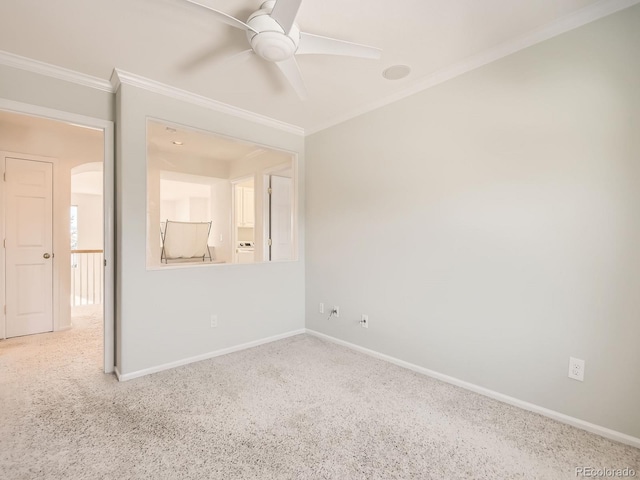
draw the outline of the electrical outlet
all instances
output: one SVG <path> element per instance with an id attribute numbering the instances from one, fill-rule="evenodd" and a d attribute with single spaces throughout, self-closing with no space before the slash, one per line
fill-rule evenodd
<path id="1" fill-rule="evenodd" d="M 575 358 L 570 356 L 569 365 L 569 370 L 568 377 L 580 381 L 584 381 L 585 360 Z"/>
<path id="2" fill-rule="evenodd" d="M 218 316 L 214 314 L 213 313 L 210 317 L 210 324 L 211 328 L 217 328 L 218 326 Z"/>
<path id="3" fill-rule="evenodd" d="M 368 315 L 363 314 L 361 315 L 360 326 L 363 328 L 369 329 L 369 324 Z"/>
<path id="4" fill-rule="evenodd" d="M 320 314 L 323 314 L 324 312 L 324 303 L 319 303 L 319 308 L 318 310 Z"/>
<path id="5" fill-rule="evenodd" d="M 339 306 L 334 306 L 333 309 L 334 315 L 337 319 L 339 316 Z"/>

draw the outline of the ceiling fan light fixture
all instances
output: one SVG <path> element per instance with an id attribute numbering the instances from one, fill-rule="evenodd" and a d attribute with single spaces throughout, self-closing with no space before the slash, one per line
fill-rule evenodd
<path id="1" fill-rule="evenodd" d="M 406 77 L 411 73 L 411 68 L 407 65 L 394 65 L 387 68 L 382 72 L 382 76 L 386 79 L 391 80 L 398 80 Z"/>
<path id="2" fill-rule="evenodd" d="M 282 33 L 266 31 L 253 36 L 251 40 L 251 46 L 257 55 L 268 61 L 274 62 L 278 62 L 286 60 L 292 57 L 295 53 L 297 46 L 293 40 L 288 36 Z"/>

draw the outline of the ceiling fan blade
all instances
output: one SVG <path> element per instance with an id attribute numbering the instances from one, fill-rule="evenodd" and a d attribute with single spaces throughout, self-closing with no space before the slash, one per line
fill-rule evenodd
<path id="1" fill-rule="evenodd" d="M 289 33 L 292 27 L 302 2 L 302 0 L 277 0 L 270 15 L 284 30 L 285 34 Z"/>
<path id="2" fill-rule="evenodd" d="M 339 55 L 364 58 L 377 59 L 381 57 L 382 50 L 374 47 L 358 44 L 336 39 L 301 32 L 299 45 L 296 54 L 316 54 Z"/>
<path id="3" fill-rule="evenodd" d="M 205 4 L 198 1 L 192 0 L 185 0 L 188 2 L 203 8 L 213 13 L 219 21 L 236 28 L 244 30 L 249 30 L 258 33 L 257 31 L 245 23 L 225 13 L 215 9 Z"/>
<path id="4" fill-rule="evenodd" d="M 200 49 L 192 55 L 188 55 L 182 62 L 178 64 L 178 68 L 182 71 L 187 72 L 201 68 L 209 64 L 216 64 L 232 55 L 238 54 L 238 39 L 246 41 L 243 33 L 238 31 L 236 35 L 228 35 L 223 42 L 217 45 L 209 45 Z"/>
<path id="5" fill-rule="evenodd" d="M 301 99 L 306 101 L 307 97 L 307 92 L 305 84 L 297 62 L 294 57 L 288 59 L 280 62 L 274 62 L 278 67 Z"/>
<path id="6" fill-rule="evenodd" d="M 200 67 L 204 64 L 209 62 L 210 60 L 214 59 L 221 54 L 216 50 L 207 49 L 195 55 L 181 63 L 180 70 L 185 71 L 189 71 L 194 70 Z"/>
<path id="7" fill-rule="evenodd" d="M 214 55 L 209 56 L 205 55 L 195 60 L 199 63 L 186 64 L 183 68 L 183 70 L 190 68 L 194 68 L 202 63 L 207 62 L 207 68 L 214 73 L 224 68 L 226 70 L 251 59 L 254 55 L 253 50 L 249 49 L 237 53 L 220 58 L 219 52 L 214 52 Z"/>
<path id="8" fill-rule="evenodd" d="M 237 64 L 242 63 L 248 60 L 254 56 L 254 52 L 252 49 L 248 49 L 222 59 L 221 59 L 219 63 L 216 63 L 216 68 L 219 64 L 219 66 L 229 67 Z"/>

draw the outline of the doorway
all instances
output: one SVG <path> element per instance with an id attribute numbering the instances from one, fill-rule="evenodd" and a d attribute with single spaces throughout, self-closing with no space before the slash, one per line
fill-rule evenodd
<path id="1" fill-rule="evenodd" d="M 112 122 L 0 99 L 0 145 L 2 170 L 6 169 L 7 179 L 0 188 L 0 230 L 7 246 L 0 256 L 0 299 L 5 307 L 0 324 L 0 339 L 51 331 L 57 332 L 72 328 L 71 313 L 73 305 L 72 278 L 71 211 L 71 171 L 81 165 L 97 161 L 104 166 L 104 177 L 101 183 L 101 229 L 104 233 L 100 247 L 104 252 L 99 261 L 101 269 L 96 278 L 100 289 L 93 298 L 100 301 L 100 328 L 103 339 L 103 366 L 106 374 L 114 371 L 113 238 L 113 126 Z"/>
<path id="2" fill-rule="evenodd" d="M 233 199 L 232 201 L 234 213 L 233 218 L 233 242 L 235 249 L 234 262 L 243 264 L 250 263 L 254 263 L 255 259 L 255 185 L 254 176 L 241 179 L 237 179 L 232 182 L 233 188 Z"/>
<path id="3" fill-rule="evenodd" d="M 103 303 L 104 252 L 103 247 L 104 230 L 103 207 L 103 162 L 91 162 L 72 167 L 71 174 L 70 237 L 71 257 L 71 299 L 72 317 L 75 318 L 99 311 Z"/>
<path id="4" fill-rule="evenodd" d="M 264 183 L 267 187 L 265 191 L 265 236 L 266 240 L 265 249 L 265 261 L 289 261 L 294 259 L 294 247 L 295 243 L 294 234 L 294 209 L 295 195 L 292 168 L 274 169 L 264 176 Z"/>

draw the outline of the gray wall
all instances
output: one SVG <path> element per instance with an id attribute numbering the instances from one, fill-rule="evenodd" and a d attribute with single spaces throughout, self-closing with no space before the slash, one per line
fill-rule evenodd
<path id="1" fill-rule="evenodd" d="M 49 108 L 111 121 L 114 119 L 114 94 L 79 85 L 11 67 L 0 65 L 0 98 Z"/>
<path id="2" fill-rule="evenodd" d="M 634 7 L 523 51 L 465 75 L 307 138 L 307 194 L 306 327 L 577 418 L 640 437 L 640 348 L 640 74 L 640 7 Z M 587 360 L 583 384 L 567 378 L 569 355 Z M 330 319 L 318 312 L 318 302 L 341 307 L 340 319 Z M 370 316 L 370 329 L 361 329 L 356 322 L 364 312 Z"/>
<path id="3" fill-rule="evenodd" d="M 116 176 L 117 232 L 117 333 L 119 347 L 116 362 L 121 373 L 126 374 L 260 339 L 304 328 L 304 261 L 271 264 L 233 265 L 147 270 L 145 263 L 147 218 L 146 185 L 146 121 L 148 116 L 299 153 L 300 178 L 304 178 L 304 138 L 162 96 L 128 85 L 122 85 L 117 93 Z M 299 181 L 300 212 L 304 210 L 304 181 Z M 210 314 L 218 314 L 219 328 L 210 328 Z M 301 215 L 299 219 L 301 246 L 304 240 L 304 223 Z M 304 259 L 304 248 L 299 256 Z"/>

